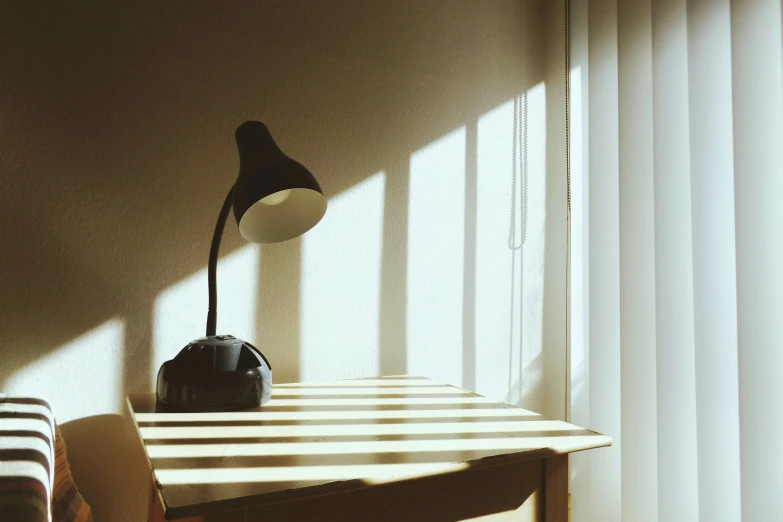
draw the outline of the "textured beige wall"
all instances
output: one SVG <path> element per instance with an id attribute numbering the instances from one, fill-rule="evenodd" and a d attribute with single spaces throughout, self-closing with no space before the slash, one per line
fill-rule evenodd
<path id="1" fill-rule="evenodd" d="M 347 364 L 340 377 L 370 372 L 399 373 L 418 368 L 411 361 L 409 242 L 419 224 L 409 222 L 412 159 L 449 134 L 463 140 L 461 188 L 468 210 L 464 212 L 465 246 L 452 254 L 466 262 L 458 269 L 476 272 L 474 252 L 483 225 L 470 189 L 478 174 L 492 180 L 491 148 L 468 143 L 498 114 L 498 133 L 511 135 L 511 100 L 546 80 L 543 1 L 335 1 L 202 2 L 4 2 L 0 10 L 0 322 L 3 339 L 0 389 L 52 395 L 73 455 L 75 473 L 101 520 L 139 520 L 140 477 L 121 440 L 120 401 L 125 392 L 153 390 L 153 369 L 201 331 L 206 292 L 201 283 L 214 219 L 238 167 L 232 131 L 246 118 L 266 121 L 282 148 L 316 173 L 336 213 L 312 248 L 298 240 L 269 248 L 249 251 L 230 222 L 221 253 L 234 264 L 223 266 L 220 320 L 261 347 L 272 360 L 277 381 L 333 376 L 333 370 L 319 370 L 316 356 L 303 371 L 303 343 L 314 336 L 307 325 L 331 322 L 340 302 L 327 300 L 322 312 L 308 307 L 303 319 L 304 266 L 316 275 L 319 266 L 350 266 L 352 260 L 335 257 L 332 250 L 351 252 L 352 225 L 377 219 L 379 228 L 355 232 L 382 249 L 376 262 L 356 267 L 357 278 L 379 279 L 371 351 L 375 365 Z M 544 312 L 557 347 L 561 311 L 559 275 L 554 275 L 525 300 L 556 292 Z M 476 362 L 484 360 L 474 341 L 444 348 L 456 351 L 463 362 L 462 375 L 449 380 L 476 387 Z M 527 400 L 521 392 L 523 369 L 515 383 L 489 395 L 546 408 L 544 383 L 539 380 Z M 452 156 L 448 147 L 415 168 L 442 171 Z M 366 318 L 361 310 L 337 318 L 345 331 L 362 330 Z M 423 293 L 415 303 L 430 302 L 434 311 L 455 296 Z M 540 215 L 540 230 L 560 240 L 561 225 Z M 539 268 L 561 253 L 543 249 L 543 234 L 534 260 Z M 246 329 L 240 317 L 248 288 L 255 305 Z M 540 182 L 546 200 L 560 198 L 560 183 Z M 377 200 L 383 212 L 353 204 L 365 193 Z M 511 377 L 511 346 L 503 346 L 510 359 L 497 363 L 499 373 Z M 488 299 L 480 289 L 464 290 L 458 298 Z M 457 334 L 476 336 L 476 326 L 466 319 Z M 536 174 L 543 181 L 550 150 Z M 542 122 L 545 137 L 560 137 Z M 476 314 L 470 305 L 460 304 L 462 313 Z M 380 172 L 382 184 L 366 185 Z M 159 333 L 173 323 L 169 338 Z M 197 330 L 179 328 L 197 321 Z M 546 99 L 562 95 L 547 89 Z"/>

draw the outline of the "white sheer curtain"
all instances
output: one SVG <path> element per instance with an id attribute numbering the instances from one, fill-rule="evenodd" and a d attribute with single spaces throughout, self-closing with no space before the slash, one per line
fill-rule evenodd
<path id="1" fill-rule="evenodd" d="M 571 0 L 572 168 L 571 421 L 615 437 L 613 448 L 585 453 L 571 460 L 573 520 L 604 522 L 747 522 L 783 520 L 783 180 L 783 50 L 781 0 Z"/>

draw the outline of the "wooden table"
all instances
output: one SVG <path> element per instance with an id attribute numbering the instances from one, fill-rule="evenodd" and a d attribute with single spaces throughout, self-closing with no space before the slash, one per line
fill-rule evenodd
<path id="1" fill-rule="evenodd" d="M 343 381 L 274 385 L 271 401 L 258 409 L 221 413 L 166 413 L 157 411 L 154 393 L 128 396 L 128 411 L 145 451 L 152 473 L 149 520 L 240 521 L 446 521 L 474 519 L 566 522 L 568 517 L 568 456 L 570 452 L 611 445 L 611 438 L 561 421 L 548 420 L 535 413 L 420 377 L 397 376 Z"/>

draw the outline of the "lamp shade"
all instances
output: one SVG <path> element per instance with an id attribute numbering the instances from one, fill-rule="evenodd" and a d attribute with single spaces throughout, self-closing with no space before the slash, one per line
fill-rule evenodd
<path id="1" fill-rule="evenodd" d="M 242 124 L 235 132 L 240 162 L 239 174 L 233 190 L 233 210 L 241 235 L 248 241 L 256 243 L 277 243 L 298 237 L 314 227 L 326 213 L 327 201 L 316 179 L 306 168 L 283 153 L 273 139 L 265 124 L 255 121 L 249 121 Z"/>

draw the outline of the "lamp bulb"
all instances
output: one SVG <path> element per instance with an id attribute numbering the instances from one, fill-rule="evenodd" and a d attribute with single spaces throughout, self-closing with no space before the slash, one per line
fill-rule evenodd
<path id="1" fill-rule="evenodd" d="M 287 200 L 291 193 L 291 189 L 287 189 L 269 195 L 261 199 L 261 203 L 266 205 L 273 206 L 280 204 Z"/>

